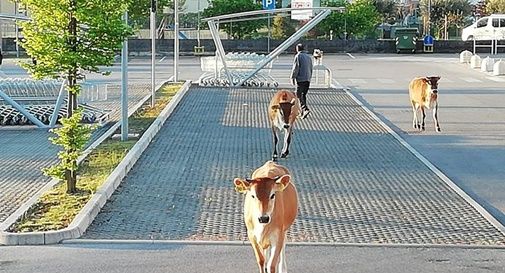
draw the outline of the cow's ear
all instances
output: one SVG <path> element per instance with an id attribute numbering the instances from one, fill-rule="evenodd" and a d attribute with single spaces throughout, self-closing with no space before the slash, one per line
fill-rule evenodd
<path id="1" fill-rule="evenodd" d="M 274 110 L 276 110 L 280 109 L 280 105 L 273 105 L 270 107 Z"/>
<path id="2" fill-rule="evenodd" d="M 430 77 L 426 77 L 422 79 L 424 80 L 422 81 L 426 82 L 430 82 L 431 81 Z"/>
<path id="3" fill-rule="evenodd" d="M 246 193 L 250 188 L 250 183 L 249 181 L 238 178 L 235 178 L 233 182 L 235 186 L 235 190 L 240 193 Z"/>
<path id="4" fill-rule="evenodd" d="M 437 81 L 441 79 L 441 76 L 437 76 L 435 77 Z"/>
<path id="5" fill-rule="evenodd" d="M 291 176 L 286 174 L 276 179 L 276 191 L 283 191 L 289 184 L 291 180 Z"/>

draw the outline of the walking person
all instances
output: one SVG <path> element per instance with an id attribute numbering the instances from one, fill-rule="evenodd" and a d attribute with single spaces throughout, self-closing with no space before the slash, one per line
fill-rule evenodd
<path id="1" fill-rule="evenodd" d="M 312 77 L 313 65 L 311 56 L 307 54 L 302 43 L 296 44 L 296 50 L 297 54 L 295 55 L 294 60 L 293 66 L 291 74 L 291 83 L 296 86 L 296 93 L 301 105 L 301 118 L 304 119 L 311 113 L 307 105 L 307 101 L 306 96 L 309 90 L 311 77 Z"/>

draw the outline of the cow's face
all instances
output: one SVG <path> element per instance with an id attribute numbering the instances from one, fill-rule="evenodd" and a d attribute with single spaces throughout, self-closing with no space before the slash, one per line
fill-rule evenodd
<path id="1" fill-rule="evenodd" d="M 279 120 L 283 122 L 283 127 L 287 129 L 288 128 L 290 127 L 289 121 L 289 117 L 290 117 L 293 110 L 293 107 L 296 107 L 296 100 L 294 97 L 291 101 L 287 102 L 280 102 L 279 105 L 273 105 L 272 108 L 277 111 L 279 116 Z"/>
<path id="2" fill-rule="evenodd" d="M 432 76 L 424 78 L 424 80 L 430 87 L 430 93 L 438 94 L 438 82 L 439 81 L 441 77 L 439 76 Z"/>
<path id="3" fill-rule="evenodd" d="M 250 207 L 244 209 L 252 211 L 253 220 L 258 222 L 261 224 L 268 224 L 271 220 L 272 211 L 274 211 L 275 205 L 276 194 L 283 191 L 287 187 L 290 182 L 290 175 L 284 175 L 276 178 L 267 178 L 247 179 L 243 180 L 239 178 L 235 178 L 234 183 L 236 191 L 246 194 L 246 200 L 245 205 Z"/>

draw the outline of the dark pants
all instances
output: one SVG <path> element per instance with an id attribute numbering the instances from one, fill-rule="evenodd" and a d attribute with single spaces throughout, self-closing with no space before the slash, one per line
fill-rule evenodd
<path id="1" fill-rule="evenodd" d="M 306 98 L 309 88 L 310 84 L 309 80 L 304 82 L 297 82 L 297 84 L 296 93 L 301 105 L 302 110 L 308 110 Z"/>

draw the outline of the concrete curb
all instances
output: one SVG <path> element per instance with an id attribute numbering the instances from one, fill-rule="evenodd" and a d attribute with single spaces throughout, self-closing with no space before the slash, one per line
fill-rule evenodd
<path id="1" fill-rule="evenodd" d="M 120 245 L 155 245 L 159 246 L 164 245 L 219 245 L 242 246 L 249 246 L 250 244 L 249 240 L 243 241 L 202 241 L 180 240 L 120 240 L 98 239 L 72 239 L 63 241 L 62 244 L 69 245 L 109 245 L 113 244 Z M 471 244 L 467 245 L 447 244 L 405 244 L 383 243 L 343 243 L 321 242 L 286 242 L 286 245 L 291 246 L 315 246 L 338 247 L 372 247 L 405 248 L 448 248 L 471 249 L 497 249 L 504 250 L 505 246 L 497 245 L 477 245 Z"/>
<path id="2" fill-rule="evenodd" d="M 498 220 L 476 201 L 471 197 L 434 165 L 407 142 L 385 123 L 372 111 L 366 107 L 363 103 L 350 92 L 351 88 L 345 87 L 344 85 L 344 91 L 357 103 L 378 122 L 380 123 L 382 127 L 386 129 L 389 133 L 405 147 L 443 181 L 457 194 L 460 196 L 478 212 L 500 232 L 505 235 L 505 226 L 501 224 Z M 339 85 L 333 85 L 335 87 Z M 342 85 L 338 86 L 342 88 Z"/>
<path id="3" fill-rule="evenodd" d="M 156 119 L 144 133 L 137 143 L 131 149 L 102 185 L 87 203 L 67 228 L 61 230 L 41 232 L 15 233 L 0 231 L 0 245 L 36 245 L 55 244 L 67 239 L 75 239 L 80 237 L 90 225 L 100 210 L 135 163 L 171 114 L 188 90 L 191 82 L 187 80 L 179 91 L 162 111 Z"/>

